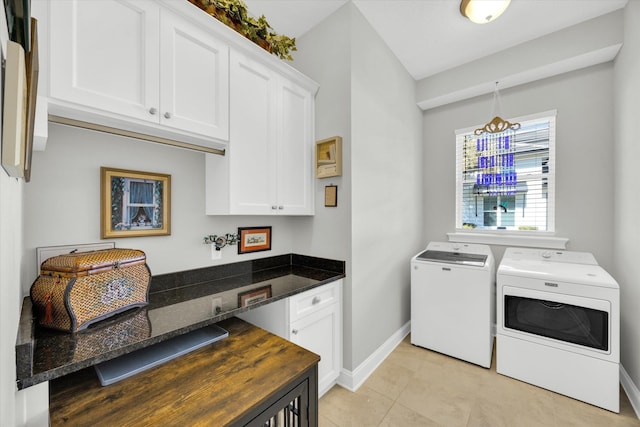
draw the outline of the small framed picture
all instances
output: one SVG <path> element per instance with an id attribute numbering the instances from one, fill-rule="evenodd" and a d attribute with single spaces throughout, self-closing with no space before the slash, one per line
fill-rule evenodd
<path id="1" fill-rule="evenodd" d="M 325 207 L 337 207 L 337 189 L 338 189 L 337 185 L 328 185 L 330 186 L 325 186 Z"/>
<path id="2" fill-rule="evenodd" d="M 272 288 L 270 284 L 265 286 L 257 288 L 247 291 L 238 293 L 238 306 L 242 308 L 243 307 L 247 307 L 272 297 Z"/>
<path id="3" fill-rule="evenodd" d="M 238 234 L 239 238 L 238 247 L 238 254 L 242 254 L 254 252 L 271 250 L 271 238 L 272 226 L 265 226 L 263 227 L 245 227 L 238 228 Z"/>
<path id="4" fill-rule="evenodd" d="M 170 235 L 170 197 L 171 175 L 118 169 L 101 167 L 101 238 L 148 236 Z"/>
<path id="5" fill-rule="evenodd" d="M 334 137 L 317 141 L 315 147 L 315 178 L 324 178 L 338 176 L 342 176 L 342 139 L 339 135 Z"/>

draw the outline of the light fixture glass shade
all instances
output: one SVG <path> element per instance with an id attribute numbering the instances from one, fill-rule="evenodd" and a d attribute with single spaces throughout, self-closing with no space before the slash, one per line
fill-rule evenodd
<path id="1" fill-rule="evenodd" d="M 499 17 L 506 9 L 510 5 L 510 0 L 462 0 L 460 7 L 461 14 L 470 20 L 475 23 L 482 24 L 490 22 Z"/>

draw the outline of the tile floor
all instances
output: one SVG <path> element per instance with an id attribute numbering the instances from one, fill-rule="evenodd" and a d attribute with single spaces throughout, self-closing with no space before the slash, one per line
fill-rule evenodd
<path id="1" fill-rule="evenodd" d="M 495 370 L 495 356 L 490 370 L 412 345 L 408 336 L 354 394 L 336 385 L 319 400 L 319 427 L 420 426 L 473 426 L 504 427 L 551 426 L 555 427 L 586 426 L 640 426 L 640 421 L 636 416 L 622 388 L 620 392 L 620 415 L 498 374 Z"/>

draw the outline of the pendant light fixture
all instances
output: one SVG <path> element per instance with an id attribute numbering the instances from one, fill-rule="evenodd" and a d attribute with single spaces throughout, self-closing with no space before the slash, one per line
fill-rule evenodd
<path id="1" fill-rule="evenodd" d="M 461 0 L 460 9 L 461 14 L 470 20 L 475 23 L 482 24 L 490 22 L 496 19 L 506 10 L 510 3 L 510 0 Z"/>

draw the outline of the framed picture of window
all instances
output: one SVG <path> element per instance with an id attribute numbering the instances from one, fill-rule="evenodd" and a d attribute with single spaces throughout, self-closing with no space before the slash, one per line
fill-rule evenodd
<path id="1" fill-rule="evenodd" d="M 171 175 L 101 167 L 101 239 L 124 237 L 151 236 L 170 235 L 170 198 Z"/>

